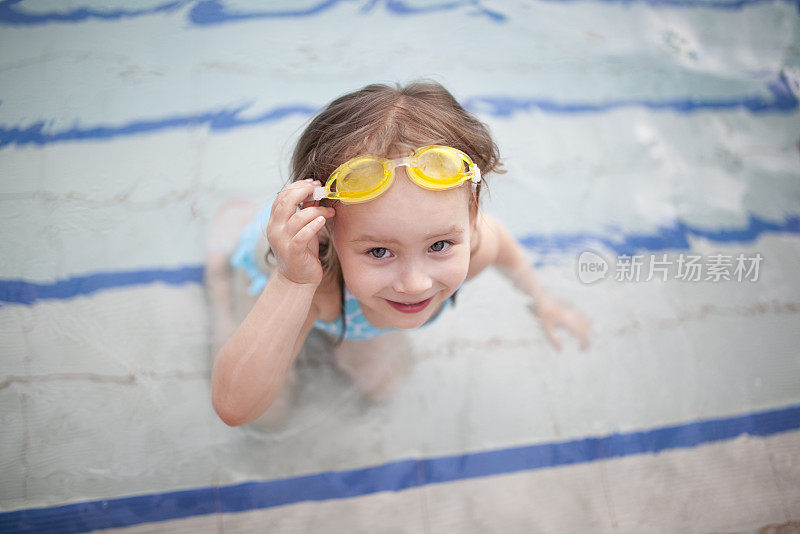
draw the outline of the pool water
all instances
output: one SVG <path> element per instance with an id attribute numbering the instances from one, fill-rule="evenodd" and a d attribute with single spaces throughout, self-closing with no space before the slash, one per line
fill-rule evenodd
<path id="1" fill-rule="evenodd" d="M 147 0 L 130 6 L 97 0 L 25 1 L 0 3 L 0 417 L 0 530 L 9 532 L 169 531 L 372 532 L 764 532 L 800 528 L 800 131 L 800 18 L 794 2 L 415 1 L 284 2 Z M 517 236 L 548 290 L 592 319 L 592 347 L 585 352 L 563 331 L 563 351 L 550 346 L 525 297 L 493 269 L 467 284 L 435 324 L 398 338 L 409 373 L 391 398 L 375 403 L 361 394 L 335 364 L 326 338 L 314 333 L 299 357 L 291 413 L 280 424 L 228 428 L 210 406 L 213 312 L 203 283 L 209 227 L 219 206 L 238 197 L 268 207 L 287 179 L 292 145 L 312 114 L 338 95 L 372 82 L 406 82 L 423 76 L 440 82 L 492 129 L 507 172 L 487 177 L 490 194 L 484 207 Z"/>

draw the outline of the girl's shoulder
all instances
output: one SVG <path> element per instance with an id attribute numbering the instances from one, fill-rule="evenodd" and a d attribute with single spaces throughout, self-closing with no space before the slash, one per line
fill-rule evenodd
<path id="1" fill-rule="evenodd" d="M 337 319 L 341 314 L 341 308 L 342 304 L 341 297 L 341 292 L 338 280 L 333 276 L 325 276 L 317 289 L 314 296 L 313 303 L 319 311 L 319 319 L 326 322 L 331 322 Z"/>

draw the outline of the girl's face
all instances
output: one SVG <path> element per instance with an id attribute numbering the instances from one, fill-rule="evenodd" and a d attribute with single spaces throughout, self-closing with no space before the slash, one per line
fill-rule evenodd
<path id="1" fill-rule="evenodd" d="M 345 285 L 359 301 L 363 312 L 368 321 L 378 328 L 392 327 L 405 329 L 419 327 L 435 314 L 466 278 L 470 260 L 470 240 L 474 218 L 470 213 L 469 204 L 471 193 L 469 182 L 447 191 L 425 190 L 409 180 L 404 167 L 396 168 L 393 185 L 378 198 L 361 204 L 349 205 L 337 203 L 333 220 L 333 241 L 341 265 Z"/>

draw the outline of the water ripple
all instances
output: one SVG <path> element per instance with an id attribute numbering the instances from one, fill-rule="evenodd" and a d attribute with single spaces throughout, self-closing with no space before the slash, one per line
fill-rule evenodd
<path id="1" fill-rule="evenodd" d="M 766 85 L 772 96 L 753 95 L 734 98 L 708 98 L 704 99 L 689 97 L 662 100 L 634 99 L 621 99 L 597 103 L 587 102 L 559 102 L 549 99 L 512 97 L 501 95 L 473 96 L 462 103 L 470 111 L 500 118 L 507 118 L 537 109 L 546 113 L 561 114 L 599 113 L 627 107 L 642 107 L 652 110 L 664 110 L 685 114 L 704 110 L 729 111 L 744 109 L 752 113 L 794 113 L 798 107 L 798 101 L 783 71 Z M 303 104 L 288 104 L 274 108 L 254 117 L 247 118 L 241 115 L 251 106 L 201 112 L 196 114 L 172 116 L 160 119 L 139 119 L 120 126 L 107 125 L 85 126 L 76 125 L 64 130 L 49 130 L 47 121 L 40 121 L 27 126 L 0 126 L 0 148 L 12 145 L 43 145 L 68 141 L 107 139 L 130 135 L 149 134 L 157 131 L 206 126 L 212 131 L 223 131 L 239 127 L 274 122 L 294 114 L 310 116 L 320 110 L 318 106 Z"/>
<path id="2" fill-rule="evenodd" d="M 689 236 L 701 237 L 717 243 L 752 243 L 764 233 L 800 234 L 800 216 L 793 215 L 780 222 L 771 222 L 751 214 L 747 226 L 740 228 L 705 228 L 677 221 L 670 225 L 661 227 L 649 233 L 625 234 L 613 229 L 608 229 L 604 232 L 589 232 L 549 235 L 531 234 L 518 239 L 522 245 L 542 256 L 553 253 L 571 253 L 584 247 L 601 245 L 619 254 L 626 254 L 670 250 L 690 250 Z M 189 283 L 203 283 L 204 267 L 198 265 L 169 269 L 155 269 L 96 273 L 76 276 L 48 283 L 38 283 L 20 279 L 0 280 L 0 302 L 31 305 L 38 300 L 49 299 L 63 300 L 108 289 L 131 286 L 152 284 L 157 282 L 178 285 Z"/>

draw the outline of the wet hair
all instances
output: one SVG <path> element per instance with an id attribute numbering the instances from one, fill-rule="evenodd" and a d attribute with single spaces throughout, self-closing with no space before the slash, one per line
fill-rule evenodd
<path id="1" fill-rule="evenodd" d="M 332 172 L 341 164 L 354 157 L 365 154 L 384 156 L 409 153 L 422 146 L 434 144 L 450 146 L 466 153 L 481 170 L 482 179 L 470 201 L 470 210 L 479 208 L 481 189 L 486 187 L 486 175 L 503 172 L 498 151 L 487 126 L 463 108 L 447 89 L 437 82 L 421 80 L 404 85 L 372 84 L 336 98 L 312 119 L 299 138 L 291 159 L 290 182 L 311 178 L 324 184 Z M 338 280 L 341 296 L 342 341 L 346 327 L 344 309 L 344 283 L 341 269 L 332 241 L 328 225 L 319 231 L 319 254 L 324 276 Z M 338 201 L 326 199 L 320 205 L 331 205 Z M 268 262 L 271 250 L 267 254 Z"/>

